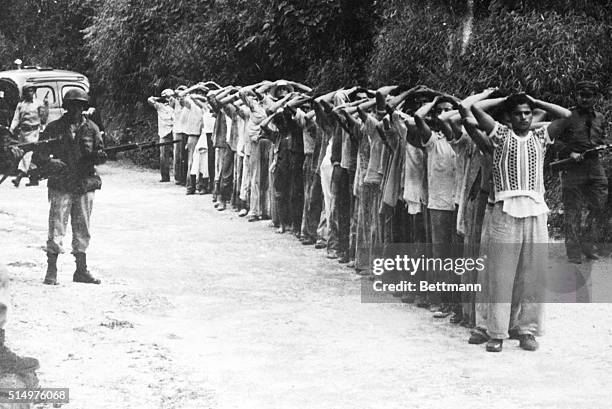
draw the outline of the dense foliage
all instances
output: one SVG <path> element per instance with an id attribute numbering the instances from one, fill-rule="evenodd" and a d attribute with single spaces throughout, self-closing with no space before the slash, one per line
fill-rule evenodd
<path id="1" fill-rule="evenodd" d="M 495 84 L 510 90 L 522 90 L 568 106 L 572 104 L 571 89 L 578 80 L 587 78 L 599 81 L 605 89 L 612 83 L 612 0 L 260 0 L 24 0 L 19 2 L 0 0 L 0 68 L 9 68 L 16 57 L 28 64 L 48 65 L 80 71 L 89 75 L 98 104 L 103 106 L 107 127 L 116 139 L 149 138 L 155 135 L 154 113 L 144 105 L 145 98 L 166 88 L 211 79 L 221 83 L 245 84 L 264 79 L 285 78 L 309 83 L 321 92 L 337 87 L 359 83 L 373 87 L 390 83 L 424 84 L 463 96 L 476 89 Z M 598 108 L 610 115 L 610 96 Z M 551 180 L 549 192 L 557 199 L 558 187 Z"/>

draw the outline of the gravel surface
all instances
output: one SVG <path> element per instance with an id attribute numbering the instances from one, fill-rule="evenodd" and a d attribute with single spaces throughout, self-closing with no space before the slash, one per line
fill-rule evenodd
<path id="1" fill-rule="evenodd" d="M 266 222 L 248 223 L 229 210 L 222 213 L 213 210 L 210 196 L 185 196 L 183 187 L 158 183 L 158 173 L 112 162 L 100 168 L 104 188 L 96 194 L 92 219 L 92 240 L 88 256 L 90 271 L 103 281 L 99 286 L 72 283 L 73 257 L 68 254 L 59 257 L 59 287 L 42 286 L 46 260 L 43 248 L 46 239 L 48 206 L 46 187 L 16 189 L 8 182 L 0 187 L 0 261 L 8 266 L 13 294 L 6 343 L 17 353 L 38 357 L 42 365 L 38 375 L 42 387 L 70 387 L 70 408 L 254 408 L 286 409 L 399 408 L 611 408 L 612 397 L 612 337 L 610 304 L 547 304 L 546 335 L 540 339 L 540 350 L 534 353 L 520 350 L 517 341 L 507 341 L 501 354 L 486 353 L 483 346 L 467 345 L 468 330 L 433 320 L 429 312 L 404 304 L 361 304 L 359 279 L 350 270 L 324 257 L 323 251 L 301 245 L 289 235 L 276 235 Z M 599 262 L 593 277 L 611 277 L 611 263 Z"/>

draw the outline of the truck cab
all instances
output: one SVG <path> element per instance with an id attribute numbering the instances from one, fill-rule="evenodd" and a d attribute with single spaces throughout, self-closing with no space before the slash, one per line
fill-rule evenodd
<path id="1" fill-rule="evenodd" d="M 22 98 L 24 84 L 31 84 L 36 88 L 35 98 L 42 102 L 46 97 L 49 103 L 49 117 L 47 123 L 58 119 L 63 113 L 62 109 L 63 97 L 70 89 L 79 88 L 89 93 L 89 79 L 84 75 L 76 72 L 54 69 L 50 67 L 28 66 L 16 70 L 0 71 L 0 96 L 4 96 L 0 100 L 0 125 L 10 126 L 16 106 Z"/>

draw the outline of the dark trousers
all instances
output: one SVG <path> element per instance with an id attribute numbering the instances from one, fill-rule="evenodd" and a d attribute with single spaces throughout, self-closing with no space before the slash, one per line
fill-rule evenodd
<path id="1" fill-rule="evenodd" d="M 317 230 L 323 203 L 322 200 L 322 194 L 320 178 L 316 172 L 316 163 L 314 163 L 312 154 L 306 154 L 303 166 L 304 190 L 304 201 L 301 230 L 301 237 L 304 239 L 317 240 Z"/>
<path id="2" fill-rule="evenodd" d="M 348 255 L 350 244 L 349 240 L 350 236 L 351 204 L 352 195 L 350 191 L 350 182 L 349 171 L 339 166 L 335 166 L 332 175 L 332 214 L 330 220 L 330 240 L 333 235 L 338 241 L 337 251 L 343 255 Z"/>
<path id="3" fill-rule="evenodd" d="M 292 221 L 292 209 L 293 203 L 291 202 L 292 186 L 292 154 L 288 148 L 289 145 L 288 138 L 284 138 L 280 142 L 278 149 L 274 174 L 274 196 L 276 205 L 278 221 L 282 227 L 289 227 Z"/>
<path id="4" fill-rule="evenodd" d="M 215 156 L 216 150 L 213 146 L 212 141 L 212 133 L 207 133 L 206 136 L 207 140 L 208 152 L 208 187 L 207 187 L 210 192 L 214 192 L 215 176 Z"/>
<path id="5" fill-rule="evenodd" d="M 183 133 L 174 134 L 174 140 L 180 140 L 180 142 L 174 144 L 174 154 L 173 159 L 174 177 L 176 182 L 182 184 L 186 184 L 187 168 L 186 153 L 187 135 Z"/>
<path id="6" fill-rule="evenodd" d="M 432 257 L 439 259 L 453 258 L 455 254 L 456 244 L 456 214 L 454 210 L 443 210 L 429 209 L 431 231 L 432 251 Z M 429 283 L 435 283 L 436 281 L 450 283 L 459 283 L 460 280 L 458 276 L 452 272 L 442 271 L 430 271 L 427 275 Z M 460 302 L 460 296 L 458 293 L 442 292 L 434 292 L 429 294 L 429 300 L 432 304 Z"/>
<path id="7" fill-rule="evenodd" d="M 566 249 L 568 258 L 581 258 L 582 252 L 589 253 L 593 251 L 594 243 L 601 241 L 601 231 L 605 224 L 603 219 L 608 195 L 608 182 L 601 164 L 593 162 L 584 164 L 585 169 L 572 170 L 564 172 L 562 180 L 562 196 L 564 207 L 564 228 Z M 584 207 L 588 212 L 584 227 L 582 223 L 582 214 Z"/>
<path id="8" fill-rule="evenodd" d="M 305 159 L 305 155 L 300 152 L 291 152 L 290 159 L 291 185 L 290 183 L 290 197 L 291 205 L 290 209 L 291 213 L 291 222 L 294 232 L 299 235 L 301 230 L 304 201 L 304 187 L 303 166 Z"/>
<path id="9" fill-rule="evenodd" d="M 161 179 L 164 181 L 170 181 L 170 171 L 172 160 L 173 153 L 172 151 L 173 147 L 169 145 L 160 147 L 160 169 Z M 172 142 L 172 133 L 170 133 L 161 138 L 160 142 Z"/>
<path id="10" fill-rule="evenodd" d="M 240 192 L 242 183 L 243 163 L 243 156 L 239 156 L 236 152 L 234 155 L 234 181 L 232 197 L 231 201 L 232 205 L 239 208 L 243 207 L 242 202 L 240 199 Z"/>
<path id="11" fill-rule="evenodd" d="M 234 170 L 233 172 L 234 162 L 234 152 L 227 146 L 220 149 L 222 157 L 222 161 L 220 179 L 220 188 L 221 200 L 225 202 L 229 202 L 231 200 L 233 188 L 233 178 Z"/>

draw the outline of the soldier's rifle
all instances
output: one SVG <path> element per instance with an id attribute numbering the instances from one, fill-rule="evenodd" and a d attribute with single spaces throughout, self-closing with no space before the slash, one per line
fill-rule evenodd
<path id="1" fill-rule="evenodd" d="M 26 143 L 17 143 L 11 138 L 12 134 L 6 129 L 2 129 L 5 133 L 0 144 L 0 156 L 2 156 L 2 160 L 0 160 L 2 167 L 1 169 L 4 174 L 0 180 L 0 186 L 10 175 L 11 171 L 16 165 L 21 158 L 17 159 L 14 162 L 6 159 L 4 154 L 6 153 L 8 149 L 15 148 L 19 148 L 24 154 L 37 149 L 42 146 L 58 141 L 60 139 L 55 138 Z"/>
<path id="2" fill-rule="evenodd" d="M 550 171 L 556 172 L 571 169 L 575 165 L 579 163 L 579 161 L 575 159 L 570 157 L 570 158 L 561 159 L 550 163 Z M 607 154 L 612 153 L 612 144 L 608 144 L 602 145 L 587 150 L 582 153 L 582 157 L 587 159 L 591 157 L 595 157 L 602 154 Z"/>
<path id="3" fill-rule="evenodd" d="M 108 154 L 115 154 L 120 152 L 124 152 L 134 150 L 138 150 L 155 148 L 163 146 L 169 146 L 181 142 L 181 140 L 176 140 L 164 142 L 159 142 L 152 140 L 136 143 L 129 143 L 121 145 L 105 148 L 102 150 Z"/>
<path id="4" fill-rule="evenodd" d="M 108 154 L 114 154 L 134 150 L 150 149 L 159 147 L 172 145 L 181 141 L 182 140 L 176 140 L 164 142 L 158 142 L 153 140 L 151 141 L 147 141 L 136 143 L 131 143 L 105 148 L 102 150 Z M 60 140 L 56 138 L 44 140 L 36 142 L 16 144 L 12 139 L 6 138 L 2 143 L 0 150 L 4 151 L 13 147 L 19 148 L 24 153 L 35 150 L 40 147 Z M 10 169 L 14 169 L 14 163 L 9 166 L 5 166 L 6 168 L 4 174 L 0 180 L 0 186 L 10 175 Z"/>

